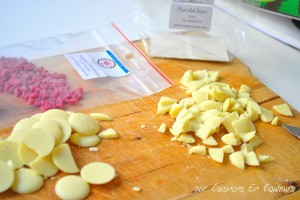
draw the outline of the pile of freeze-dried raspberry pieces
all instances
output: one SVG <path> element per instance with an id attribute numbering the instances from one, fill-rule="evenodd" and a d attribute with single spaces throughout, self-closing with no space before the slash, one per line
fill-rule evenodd
<path id="1" fill-rule="evenodd" d="M 45 111 L 54 108 L 63 108 L 64 104 L 70 104 L 74 105 L 79 101 L 83 94 L 83 88 L 71 89 L 67 82 L 67 78 L 65 74 L 57 73 L 51 73 L 43 67 L 39 67 L 23 58 L 16 58 L 0 57 L 0 92 L 10 93 L 27 101 L 29 105 L 39 107 L 43 111 Z"/>

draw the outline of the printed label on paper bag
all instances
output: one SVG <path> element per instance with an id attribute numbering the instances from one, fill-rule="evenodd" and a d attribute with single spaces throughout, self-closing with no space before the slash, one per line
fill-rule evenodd
<path id="1" fill-rule="evenodd" d="M 129 73 L 128 69 L 117 59 L 111 51 L 108 50 L 104 52 L 87 53 L 83 53 L 65 54 L 65 56 L 84 80 L 97 78 L 110 76 L 111 77 L 120 77 L 128 75 Z"/>
<path id="2" fill-rule="evenodd" d="M 214 4 L 214 0 L 172 0 L 172 2 L 179 3 L 186 3 L 201 4 Z"/>
<path id="3" fill-rule="evenodd" d="M 170 15 L 169 28 L 173 29 L 177 29 L 194 30 L 209 31 L 211 26 L 212 14 L 213 8 L 210 6 L 197 4 L 199 5 L 188 4 L 176 3 L 172 3 L 171 6 Z"/>

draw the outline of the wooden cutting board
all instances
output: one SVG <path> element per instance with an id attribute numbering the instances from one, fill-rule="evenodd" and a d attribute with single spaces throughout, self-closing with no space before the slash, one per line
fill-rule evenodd
<path id="1" fill-rule="evenodd" d="M 178 99 L 188 97 L 180 87 L 179 81 L 185 71 L 190 69 L 195 70 L 203 69 L 220 71 L 220 81 L 227 83 L 238 89 L 241 84 L 246 84 L 253 89 L 252 95 L 259 104 L 270 110 L 273 105 L 285 103 L 281 98 L 252 76 L 248 68 L 240 61 L 236 59 L 229 63 L 209 62 L 182 60 L 151 58 L 155 65 L 174 82 L 174 86 L 154 95 L 148 97 L 130 101 L 84 109 L 80 111 L 85 113 L 96 112 L 104 112 L 113 118 L 113 122 L 101 122 L 103 129 L 114 128 L 119 134 L 119 139 L 102 140 L 98 146 L 100 152 L 91 152 L 86 148 L 80 148 L 70 144 L 79 169 L 86 164 L 95 161 L 101 161 L 109 163 L 114 166 L 117 172 L 117 177 L 111 182 L 105 185 L 91 186 L 91 192 L 87 199 L 207 199 L 275 199 L 280 198 L 295 199 L 300 198 L 300 192 L 291 193 L 291 189 L 286 181 L 300 181 L 300 141 L 280 127 L 259 121 L 255 122 L 257 133 L 263 140 L 263 144 L 255 149 L 258 154 L 266 154 L 274 157 L 274 161 L 257 167 L 247 167 L 243 171 L 231 165 L 227 154 L 223 164 L 218 163 L 205 156 L 193 155 L 188 154 L 187 147 L 178 142 L 170 142 L 172 135 L 168 130 L 164 135 L 156 131 L 163 121 L 170 127 L 174 121 L 167 115 L 156 115 L 157 104 L 161 96 L 166 96 Z M 0 195 L 0 199 L 54 199 L 60 199 L 55 195 L 54 188 L 58 179 L 67 174 L 60 172 L 55 178 L 46 180 L 43 189 L 35 193 L 27 195 L 19 195 L 9 190 Z M 282 122 L 300 127 L 300 114 L 293 108 L 293 117 L 279 116 Z M 2 127 L 0 135 L 6 137 L 13 127 Z M 138 186 L 142 189 L 139 193 L 131 189 Z M 279 188 L 288 190 L 288 192 L 275 191 Z M 146 125 L 146 128 L 141 128 L 141 125 Z"/>

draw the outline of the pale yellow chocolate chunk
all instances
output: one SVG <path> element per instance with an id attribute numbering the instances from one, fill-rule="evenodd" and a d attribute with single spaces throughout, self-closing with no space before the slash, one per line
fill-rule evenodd
<path id="1" fill-rule="evenodd" d="M 55 143 L 54 136 L 40 128 L 31 128 L 23 134 L 21 141 L 23 143 L 29 148 L 35 151 L 38 155 L 42 157 L 47 155 L 51 153 L 54 147 Z"/>
<path id="2" fill-rule="evenodd" d="M 4 141 L 0 141 L 0 161 L 2 161 L 6 163 L 10 160 L 12 163 L 14 169 L 17 169 L 23 166 L 24 164 L 24 163 L 20 158 L 17 152 L 19 144 L 15 142 L 11 141 L 3 140 Z"/>
<path id="3" fill-rule="evenodd" d="M 231 145 L 235 146 L 241 144 L 241 140 L 236 134 L 232 133 L 228 133 L 224 135 L 221 138 L 221 139 L 225 144 L 230 145 Z"/>
<path id="4" fill-rule="evenodd" d="M 217 141 L 212 137 L 214 136 L 211 136 L 202 141 L 202 143 L 210 146 L 214 146 L 218 145 Z"/>
<path id="5" fill-rule="evenodd" d="M 261 120 L 265 122 L 271 122 L 273 120 L 274 116 L 272 112 L 272 111 L 266 109 L 262 107 L 261 106 L 262 113 L 260 117 Z"/>
<path id="6" fill-rule="evenodd" d="M 89 195 L 90 191 L 90 187 L 88 183 L 79 176 L 71 175 L 70 175 L 62 177 L 60 180 L 58 180 L 55 186 L 55 192 L 58 197 L 65 200 L 79 200 L 84 199 Z"/>
<path id="7" fill-rule="evenodd" d="M 272 108 L 280 114 L 285 116 L 289 116 L 291 117 L 293 116 L 292 112 L 289 107 L 288 104 L 284 103 L 285 104 L 276 105 L 272 106 L 274 107 Z"/>
<path id="8" fill-rule="evenodd" d="M 91 147 L 97 145 L 101 140 L 98 135 L 84 135 L 77 133 L 73 133 L 70 138 L 70 141 L 74 144 L 80 147 Z"/>
<path id="9" fill-rule="evenodd" d="M 25 118 L 16 123 L 14 127 L 13 126 L 13 130 L 19 129 L 23 129 L 25 130 L 30 129 L 33 125 L 34 124 L 38 121 L 40 120 L 36 118 Z"/>
<path id="10" fill-rule="evenodd" d="M 273 158 L 267 155 L 259 155 L 258 157 L 258 161 L 261 163 L 265 163 L 270 162 L 274 159 Z"/>
<path id="11" fill-rule="evenodd" d="M 12 185 L 14 180 L 14 173 L 13 168 L 12 168 L 4 162 L 2 161 L 0 161 L 0 193 L 5 191 L 9 189 Z"/>
<path id="12" fill-rule="evenodd" d="M 54 117 L 52 118 L 51 119 L 51 120 L 56 121 L 60 126 L 62 130 L 62 137 L 59 143 L 60 144 L 64 143 L 70 138 L 72 131 L 72 130 L 71 126 L 68 121 L 62 118 L 58 117 Z"/>
<path id="13" fill-rule="evenodd" d="M 185 143 L 194 143 L 195 141 L 196 140 L 192 137 L 193 136 L 187 133 L 183 133 L 181 134 L 180 135 L 177 139 L 179 141 Z"/>
<path id="14" fill-rule="evenodd" d="M 55 117 L 60 117 L 66 119 L 64 120 L 68 120 L 68 119 L 70 115 L 66 112 L 62 110 L 58 109 L 49 109 L 51 110 L 46 110 L 48 111 L 44 112 L 40 119 L 42 120 L 45 119 L 50 119 L 54 117 L 57 118 Z"/>
<path id="15" fill-rule="evenodd" d="M 247 144 L 253 145 L 251 146 L 256 147 L 260 145 L 261 143 L 262 145 L 262 141 L 263 142 L 261 138 L 256 135 L 249 141 L 249 143 Z"/>
<path id="16" fill-rule="evenodd" d="M 118 138 L 118 134 L 117 133 L 113 128 L 109 128 L 109 129 L 102 131 L 98 134 L 99 137 L 105 139 L 109 139 Z"/>
<path id="17" fill-rule="evenodd" d="M 244 142 L 245 143 L 249 141 L 255 136 L 256 132 L 257 131 L 250 131 L 252 132 L 244 133 L 240 134 L 240 137 L 243 143 Z"/>
<path id="18" fill-rule="evenodd" d="M 250 153 L 252 150 L 253 152 L 254 147 L 253 149 L 253 146 L 250 144 L 245 143 L 241 145 L 240 149 L 244 155 L 245 154 Z"/>
<path id="19" fill-rule="evenodd" d="M 160 101 L 158 102 L 158 106 L 157 113 L 160 114 L 164 114 L 170 111 L 173 104 L 178 102 L 177 101 L 177 100 L 172 98 L 166 97 L 161 97 Z"/>
<path id="20" fill-rule="evenodd" d="M 188 149 L 189 154 L 198 154 L 204 156 L 206 155 L 206 147 L 203 145 L 196 145 L 198 146 L 194 146 Z"/>
<path id="21" fill-rule="evenodd" d="M 279 117 L 276 116 L 276 118 L 275 116 L 271 122 L 271 125 L 276 126 L 278 125 L 279 121 Z"/>
<path id="22" fill-rule="evenodd" d="M 45 119 L 37 122 L 31 127 L 35 128 L 39 128 L 43 130 L 45 132 L 50 133 L 48 134 L 53 135 L 55 141 L 55 145 L 60 144 L 61 140 L 62 140 L 63 134 L 61 126 L 55 120 L 49 119 Z"/>
<path id="23" fill-rule="evenodd" d="M 89 115 L 82 113 L 75 113 L 71 115 L 70 114 L 69 120 L 68 120 L 71 126 L 74 131 L 79 133 L 83 135 L 93 135 L 97 134 L 100 130 L 101 128 L 99 123 Z"/>
<path id="24" fill-rule="evenodd" d="M 210 148 L 208 149 L 209 155 L 213 160 L 214 160 L 220 163 L 223 163 L 224 156 L 224 152 L 222 148 Z"/>
<path id="25" fill-rule="evenodd" d="M 252 90 L 249 86 L 245 85 L 241 85 L 239 91 L 239 93 L 250 93 Z"/>
<path id="26" fill-rule="evenodd" d="M 240 151 L 236 151 L 238 152 L 235 152 L 229 155 L 229 158 L 232 164 L 238 168 L 243 169 L 245 168 L 245 165 L 243 153 Z"/>
<path id="27" fill-rule="evenodd" d="M 107 115 L 108 114 L 100 113 L 91 113 L 90 115 L 93 119 L 101 121 L 110 121 L 113 119 Z"/>
<path id="28" fill-rule="evenodd" d="M 222 147 L 222 148 L 225 154 L 226 153 L 233 153 L 234 151 L 233 147 L 231 146 L 233 145 L 226 145 Z"/>
<path id="29" fill-rule="evenodd" d="M 158 132 L 163 133 L 165 133 L 166 129 L 166 124 L 164 123 L 162 123 L 159 128 L 158 131 Z"/>
<path id="30" fill-rule="evenodd" d="M 33 161 L 29 165 L 32 170 L 36 173 L 45 177 L 50 177 L 54 175 L 58 172 L 58 169 L 54 163 L 52 159 L 52 155 L 51 154 L 44 157 L 39 157 L 37 158 Z"/>
<path id="31" fill-rule="evenodd" d="M 15 173 L 15 178 L 13 184 L 11 188 L 14 192 L 21 194 L 29 194 L 37 191 L 43 187 L 44 182 L 43 178 L 35 173 L 32 169 L 24 168 L 19 168 Z"/>
<path id="32" fill-rule="evenodd" d="M 30 163 L 38 157 L 38 154 L 33 150 L 28 147 L 26 147 L 28 146 L 22 143 L 19 143 L 18 152 L 18 154 L 20 158 L 24 163 L 25 165 L 29 166 Z"/>
<path id="33" fill-rule="evenodd" d="M 74 159 L 70 148 L 68 144 L 62 144 L 55 147 L 52 153 L 52 158 L 57 168 L 65 172 L 70 173 L 75 173 L 79 172 L 79 170 L 76 164 Z"/>
<path id="34" fill-rule="evenodd" d="M 114 177 L 115 179 L 116 173 L 114 167 L 109 164 L 101 162 L 93 162 L 86 165 L 81 169 L 80 174 L 83 179 L 89 183 L 98 185 L 103 184 L 110 182 Z"/>
<path id="35" fill-rule="evenodd" d="M 247 165 L 254 166 L 258 166 L 260 165 L 257 157 L 255 153 L 253 152 L 255 151 L 251 151 L 251 152 L 244 154 L 244 160 Z"/>

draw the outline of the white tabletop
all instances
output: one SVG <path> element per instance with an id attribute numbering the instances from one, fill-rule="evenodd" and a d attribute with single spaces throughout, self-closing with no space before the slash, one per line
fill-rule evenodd
<path id="1" fill-rule="evenodd" d="M 1 31 L 0 38 L 0 47 L 25 41 L 29 41 L 61 34 L 89 30 L 100 27 L 111 22 L 116 23 L 124 33 L 132 39 L 137 39 L 138 35 L 135 30 L 134 21 L 132 15 L 132 10 L 134 5 L 133 0 L 112 1 L 104 0 L 91 0 L 87 1 L 81 0 L 64 0 L 40 1 L 34 0 L 20 1 L 12 0 L 10 1 L 0 0 L 1 5 L 0 10 L 0 27 Z M 300 112 L 300 94 L 299 90 L 300 82 L 300 51 L 285 44 L 255 29 L 250 28 L 246 42 L 243 47 L 238 53 L 237 57 L 247 64 L 254 76 L 271 89 L 278 94 L 287 102 Z"/>

